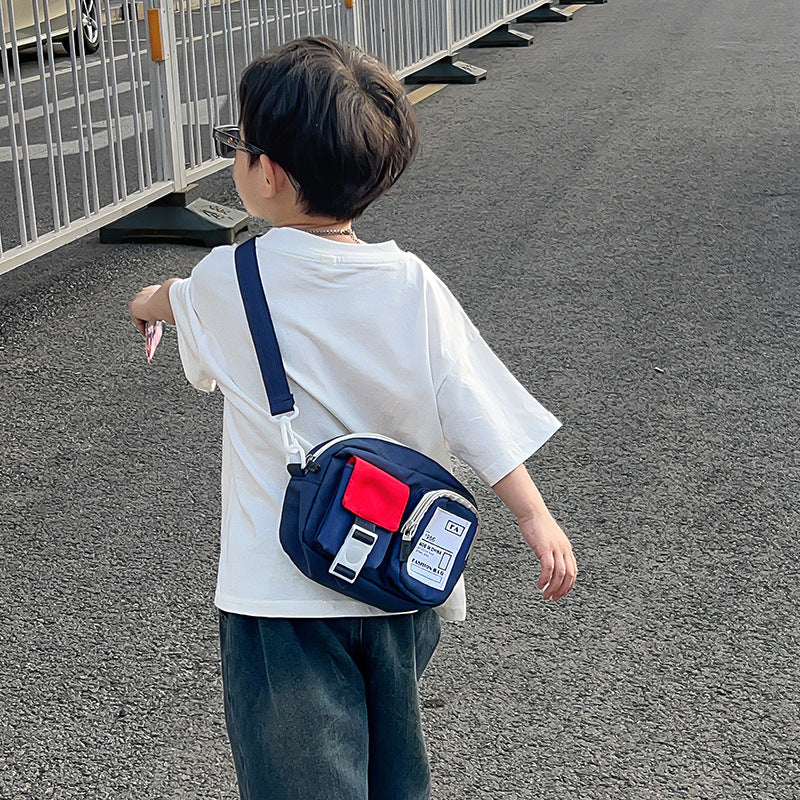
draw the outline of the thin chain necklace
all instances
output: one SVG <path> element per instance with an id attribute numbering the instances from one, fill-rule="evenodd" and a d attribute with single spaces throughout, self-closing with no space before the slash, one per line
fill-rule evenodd
<path id="1" fill-rule="evenodd" d="M 305 231 L 314 235 L 323 237 L 336 235 L 349 236 L 355 243 L 360 241 L 352 229 L 351 227 L 346 229 L 314 230 Z"/>

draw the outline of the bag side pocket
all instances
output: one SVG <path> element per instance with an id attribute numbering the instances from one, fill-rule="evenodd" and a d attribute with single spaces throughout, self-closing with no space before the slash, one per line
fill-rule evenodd
<path id="1" fill-rule="evenodd" d="M 396 558 L 391 559 L 388 577 L 393 583 L 426 605 L 436 605 L 446 601 L 463 571 L 478 528 L 477 512 L 469 501 L 448 491 L 432 491 L 423 496 L 403 528 L 404 535 L 395 545 L 398 549 Z"/>

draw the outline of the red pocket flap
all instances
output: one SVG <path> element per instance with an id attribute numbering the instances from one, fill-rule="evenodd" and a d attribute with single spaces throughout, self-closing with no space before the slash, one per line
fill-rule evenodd
<path id="1" fill-rule="evenodd" d="M 342 500 L 342 505 L 348 510 L 359 517 L 391 532 L 398 531 L 410 494 L 410 488 L 400 481 L 367 461 L 354 456 L 348 463 L 353 465 L 353 470 Z"/>

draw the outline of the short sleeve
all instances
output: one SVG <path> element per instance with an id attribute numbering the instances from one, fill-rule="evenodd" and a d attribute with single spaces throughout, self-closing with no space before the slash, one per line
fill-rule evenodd
<path id="1" fill-rule="evenodd" d="M 443 431 L 452 453 L 469 465 L 487 485 L 492 486 L 526 460 L 560 428 L 560 422 L 523 387 L 481 337 L 477 336 L 462 351 L 441 384 L 437 394 L 437 403 Z"/>
<path id="2" fill-rule="evenodd" d="M 210 351 L 207 333 L 196 310 L 192 300 L 192 278 L 178 280 L 170 286 L 169 295 L 177 332 L 180 357 L 187 380 L 196 388 L 202 391 L 211 392 L 216 388 L 216 377 L 210 362 Z"/>

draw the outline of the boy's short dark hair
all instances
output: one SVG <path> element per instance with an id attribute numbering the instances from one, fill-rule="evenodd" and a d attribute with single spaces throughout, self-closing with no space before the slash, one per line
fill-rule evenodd
<path id="1" fill-rule="evenodd" d="M 418 145 L 418 130 L 412 106 L 399 82 L 376 59 L 353 47 L 322 36 L 296 39 L 255 60 L 243 73 L 239 87 L 240 126 L 245 140 L 263 150 L 299 183 L 301 199 L 307 212 L 344 220 L 359 217 L 370 203 L 392 186 L 410 163 Z M 251 164 L 259 158 L 251 155 Z"/>

